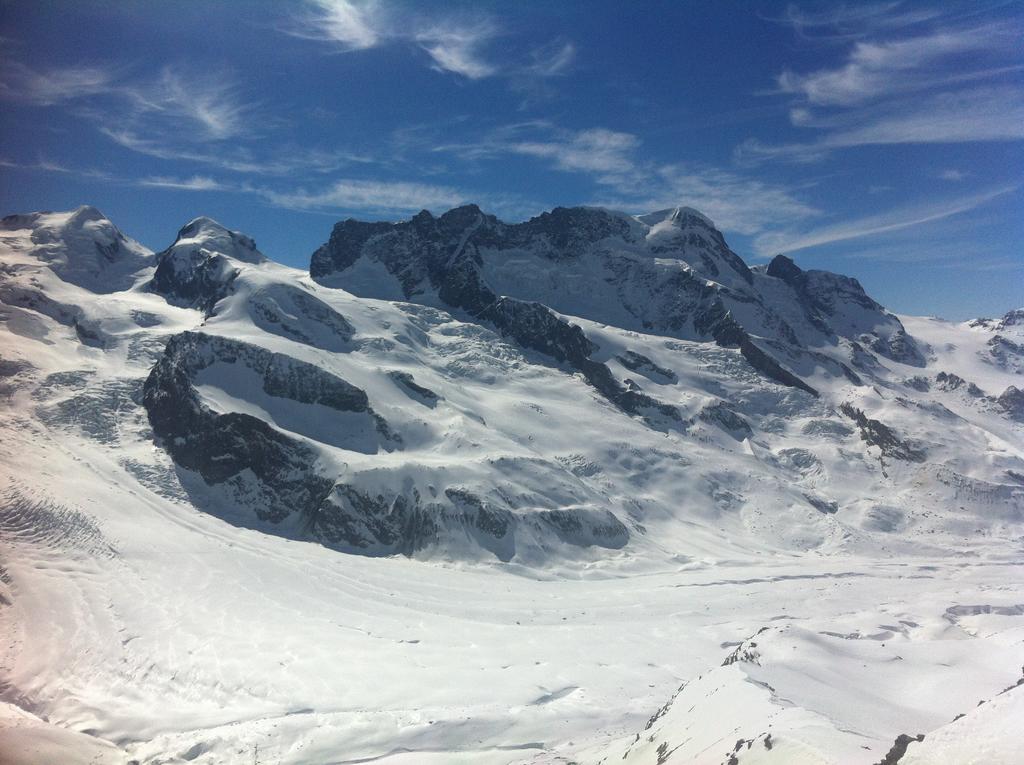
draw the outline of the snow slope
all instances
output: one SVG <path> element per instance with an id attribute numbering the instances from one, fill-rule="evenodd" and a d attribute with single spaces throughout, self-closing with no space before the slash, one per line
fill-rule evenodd
<path id="1" fill-rule="evenodd" d="M 877 313 L 890 338 L 902 326 L 921 358 L 860 344 L 833 302 L 830 331 L 792 352 L 760 322 L 735 314 L 755 344 L 778 358 L 819 395 L 765 376 L 737 346 L 688 332 L 647 332 L 613 304 L 604 315 L 529 290 L 487 314 L 450 302 L 453 269 L 409 295 L 398 277 L 367 255 L 328 279 L 274 264 L 247 237 L 198 218 L 161 254 L 147 253 L 90 207 L 73 212 L 11 216 L 0 226 L 0 398 L 5 408 L 0 464 L 0 657 L 0 753 L 17 763 L 44 747 L 103 762 L 613 762 L 878 762 L 901 734 L 926 734 L 905 756 L 957 757 L 963 730 L 985 733 L 993 758 L 1012 752 L 1013 686 L 1024 663 L 1024 578 L 1020 573 L 1024 488 L 1024 430 L 1007 389 L 1022 386 L 1015 348 L 1024 338 L 1013 317 L 964 325 Z M 669 272 L 705 267 L 699 255 L 672 258 L 680 230 L 706 247 L 720 247 L 703 216 L 683 209 L 633 219 L 605 212 L 637 238 L 634 261 L 654 242 Z M 755 289 L 765 316 L 825 316 L 799 302 L 829 276 L 773 275 L 736 268 L 730 289 Z M 488 284 L 515 285 L 511 274 L 485 253 L 478 265 Z M 518 270 L 557 266 L 531 244 Z M 383 273 L 397 294 L 358 296 Z M 560 314 L 521 308 L 544 297 Z M 579 256 L 567 272 L 589 273 Z"/>

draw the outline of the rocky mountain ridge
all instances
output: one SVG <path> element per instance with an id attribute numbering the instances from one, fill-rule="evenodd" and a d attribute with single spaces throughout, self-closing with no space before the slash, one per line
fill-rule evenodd
<path id="1" fill-rule="evenodd" d="M 881 532 L 903 545 L 905 530 L 949 533 L 963 524 L 944 504 L 969 486 L 984 525 L 1018 522 L 1022 517 L 1021 456 L 990 442 L 1011 443 L 1021 418 L 1019 387 L 983 391 L 974 381 L 940 368 L 937 350 L 867 295 L 855 279 L 801 268 L 781 254 L 764 267 L 748 268 L 706 217 L 685 207 L 635 217 L 596 208 L 559 208 L 521 224 L 505 224 L 470 204 L 436 217 L 425 211 L 402 223 L 343 221 L 312 257 L 309 276 L 269 261 L 250 238 L 203 217 L 186 224 L 170 247 L 154 256 L 141 251 L 95 210 L 5 217 L 2 226 L 19 261 L 8 266 L 0 291 L 8 311 L 74 328 L 77 341 L 139 366 L 133 397 L 142 406 L 152 432 L 137 435 L 163 446 L 175 469 L 165 482 L 197 507 L 273 533 L 315 540 L 347 552 L 543 561 L 553 556 L 601 557 L 603 550 L 672 549 L 681 529 L 673 495 L 689 497 L 684 515 L 717 538 L 725 522 L 730 545 L 856 545 Z M 984 334 L 986 346 L 971 361 L 993 379 L 1015 381 L 1017 323 L 1012 312 L 1001 322 L 973 322 L 960 331 Z M 104 268 L 130 273 L 112 307 L 94 301 L 94 281 Z M 985 468 L 965 466 L 948 428 L 989 454 Z M 848 489 L 828 465 L 833 457 L 861 475 L 867 491 Z M 153 309 L 153 298 L 177 309 L 172 322 Z M 626 460 L 627 444 L 653 440 L 649 448 Z M 921 483 L 943 487 L 922 500 Z M 21 370 L 27 356 L 6 362 Z M 394 286 L 401 300 L 383 300 Z"/>

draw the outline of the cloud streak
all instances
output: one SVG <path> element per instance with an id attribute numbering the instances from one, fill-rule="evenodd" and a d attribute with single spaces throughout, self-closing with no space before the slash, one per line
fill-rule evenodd
<path id="1" fill-rule="evenodd" d="M 557 41 L 531 49 L 521 62 L 508 61 L 501 63 L 488 59 L 485 48 L 505 33 L 490 16 L 480 13 L 470 16 L 426 14 L 404 9 L 400 11 L 379 0 L 308 0 L 305 9 L 289 19 L 280 27 L 282 31 L 295 37 L 329 43 L 336 52 L 348 53 L 397 44 L 410 45 L 425 53 L 433 70 L 475 80 L 502 75 L 521 80 L 525 78 L 542 79 L 561 75 L 571 66 L 576 54 L 576 47 L 569 41 Z"/>
<path id="2" fill-rule="evenodd" d="M 859 30 L 841 65 L 800 73 L 786 68 L 777 78 L 777 88 L 771 93 L 791 97 L 790 120 L 794 127 L 820 132 L 813 140 L 788 143 L 765 143 L 754 138 L 741 143 L 734 154 L 738 162 L 747 166 L 773 160 L 816 163 L 837 150 L 866 145 L 882 145 L 1011 141 L 1024 139 L 1024 95 L 1014 77 L 1024 70 L 1019 40 L 1023 31 L 1016 21 L 963 26 L 947 25 L 914 34 L 885 39 L 868 39 L 939 18 L 942 14 L 903 9 L 897 2 L 874 6 L 834 10 L 811 17 L 790 11 L 795 29 L 849 26 Z M 890 23 L 893 14 L 905 14 L 905 23 Z"/>
<path id="3" fill-rule="evenodd" d="M 246 134 L 254 106 L 240 98 L 237 86 L 226 73 L 193 71 L 180 66 L 166 65 L 153 77 L 132 77 L 125 68 L 106 66 L 73 66 L 37 71 L 17 61 L 5 61 L 0 86 L 0 97 L 41 107 L 66 106 L 77 108 L 85 116 L 110 121 L 110 105 L 116 106 L 120 124 L 138 127 L 144 123 L 157 124 L 180 134 L 192 135 L 201 140 L 221 140 Z"/>
<path id="4" fill-rule="evenodd" d="M 1014 192 L 1019 186 L 1003 186 L 974 195 L 934 204 L 895 211 L 829 225 L 801 232 L 785 231 L 768 232 L 758 236 L 754 243 L 755 251 L 761 255 L 795 252 L 813 247 L 899 231 L 937 221 L 975 209 L 995 199 Z"/>
<path id="5" fill-rule="evenodd" d="M 155 176 L 143 178 L 135 182 L 135 184 L 144 187 L 160 188 L 191 191 L 226 191 L 235 190 L 232 186 L 225 184 L 207 176 L 196 175 L 185 179 L 163 176 Z"/>
<path id="6" fill-rule="evenodd" d="M 480 49 L 498 33 L 496 27 L 487 19 L 477 19 L 468 22 L 452 18 L 425 19 L 409 12 L 395 13 L 378 1 L 356 2 L 349 0 L 310 0 L 305 9 L 286 23 L 281 30 L 296 37 L 330 43 L 337 52 L 350 53 L 396 43 L 411 43 L 426 53 L 434 70 L 454 73 L 469 79 L 479 79 L 497 74 L 497 68 L 484 59 Z"/>
<path id="7" fill-rule="evenodd" d="M 432 68 L 441 72 L 450 72 L 461 75 L 469 79 L 481 79 L 496 74 L 497 68 L 483 59 L 480 50 L 486 42 L 496 35 L 496 30 L 489 22 L 484 21 L 469 25 L 440 25 L 425 29 L 415 33 L 414 39 L 433 61 Z"/>
<path id="8" fill-rule="evenodd" d="M 163 136 L 157 139 L 145 138 L 129 130 L 102 126 L 98 130 L 117 144 L 136 153 L 167 161 L 196 163 L 239 174 L 269 176 L 286 176 L 302 173 L 326 174 L 334 172 L 345 166 L 356 164 L 371 164 L 374 160 L 366 155 L 340 150 L 323 150 L 294 147 L 276 147 L 268 157 L 258 157 L 246 148 L 238 145 L 220 147 L 215 151 L 177 144 Z"/>
<path id="9" fill-rule="evenodd" d="M 811 142 L 784 144 L 766 144 L 756 139 L 749 139 L 738 146 L 733 155 L 741 165 L 752 166 L 767 161 L 780 159 L 800 163 L 815 162 L 827 157 L 833 150 L 873 145 L 930 144 L 1015 141 L 1024 139 L 1024 91 L 1010 87 L 989 87 L 976 90 L 937 94 L 905 104 L 890 105 L 858 113 L 851 118 L 845 116 L 815 123 L 805 122 L 806 126 L 817 126 L 830 129 L 823 137 Z"/>
<path id="10" fill-rule="evenodd" d="M 301 38 L 334 43 L 342 52 L 370 49 L 381 43 L 380 27 L 382 22 L 378 19 L 379 5 L 374 2 L 355 3 L 344 0 L 311 0 L 306 10 L 295 17 L 291 23 L 281 29 L 287 33 Z"/>
<path id="11" fill-rule="evenodd" d="M 288 192 L 261 190 L 261 194 L 272 204 L 290 209 L 317 210 L 352 209 L 380 213 L 411 211 L 416 211 L 427 208 L 447 208 L 456 206 L 466 200 L 465 194 L 451 187 L 403 181 L 387 181 L 356 179 L 340 179 L 324 190 L 308 191 L 304 189 Z"/>

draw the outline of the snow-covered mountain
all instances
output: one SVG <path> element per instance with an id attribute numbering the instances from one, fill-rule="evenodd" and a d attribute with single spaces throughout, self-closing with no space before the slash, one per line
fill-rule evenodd
<path id="1" fill-rule="evenodd" d="M 471 205 L 398 223 L 339 222 L 303 272 L 264 257 L 252 239 L 203 217 L 186 224 L 169 248 L 153 255 L 93 209 L 9 216 L 0 223 L 0 388 L 3 398 L 0 623 L 19 637 L 0 651 L 0 698 L 25 710 L 0 716 L 0 733 L 147 762 L 251 762 L 256 739 L 281 762 L 424 761 L 466 752 L 464 761 L 876 762 L 900 735 L 930 731 L 1015 681 L 1024 655 L 1020 564 L 1024 499 L 1024 311 L 960 324 L 891 314 L 849 277 L 803 268 L 781 254 L 765 267 L 748 268 L 704 215 L 685 207 L 636 217 L 597 208 L 558 208 L 521 224 L 506 224 Z M 971 716 L 990 728 L 1020 707 L 1019 688 Z M 670 589 L 720 589 L 721 599 L 677 608 Z M 818 587 L 821 611 L 787 616 L 807 598 L 792 588 L 803 580 Z M 592 633 L 606 644 L 576 666 L 571 641 Z M 678 685 L 725 660 L 675 695 L 634 740 L 632 732 Z M 474 678 L 466 652 L 491 643 Z M 400 704 L 406 673 L 424 698 Z M 896 690 L 915 683 L 929 695 L 926 703 Z M 859 693 L 886 682 L 885 703 Z M 482 680 L 499 701 L 475 701 Z M 332 645 L 364 657 L 356 669 Z M 322 672 L 352 687 L 327 690 Z M 759 582 L 763 604 L 742 604 Z M 941 665 L 972 674 L 953 683 Z M 658 624 L 698 631 L 689 639 Z"/>

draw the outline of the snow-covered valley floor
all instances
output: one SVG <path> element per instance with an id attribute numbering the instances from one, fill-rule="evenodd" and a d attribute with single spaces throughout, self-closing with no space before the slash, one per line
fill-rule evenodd
<path id="1" fill-rule="evenodd" d="M 36 444 L 64 480 L 81 485 L 81 506 L 105 521 L 102 533 L 83 516 L 19 487 L 17 474 L 26 453 L 8 441 L 3 450 L 8 492 L 19 492 L 19 512 L 6 517 L 2 546 L 5 588 L 3 673 L 51 724 L 118 744 L 116 749 L 69 740 L 84 762 L 447 763 L 596 762 L 623 737 L 628 743 L 680 684 L 711 672 L 725 673 L 707 693 L 728 701 L 692 713 L 706 740 L 691 761 L 724 762 L 736 742 L 769 732 L 807 745 L 801 762 L 877 762 L 900 733 L 931 732 L 1018 681 L 1024 661 L 1024 581 L 1015 562 L 982 552 L 950 559 L 783 556 L 734 560 L 694 560 L 669 570 L 615 572 L 613 564 L 580 570 L 532 572 L 505 565 L 463 567 L 351 556 L 229 525 L 184 505 L 155 500 L 140 486 L 128 488 L 138 504 L 111 505 L 109 488 L 89 477 L 97 467 L 56 442 Z M 738 644 L 765 628 L 758 639 L 772 654 L 758 665 L 717 669 Z M 33 721 L 8 713 L 0 726 L 24 726 Z"/>

